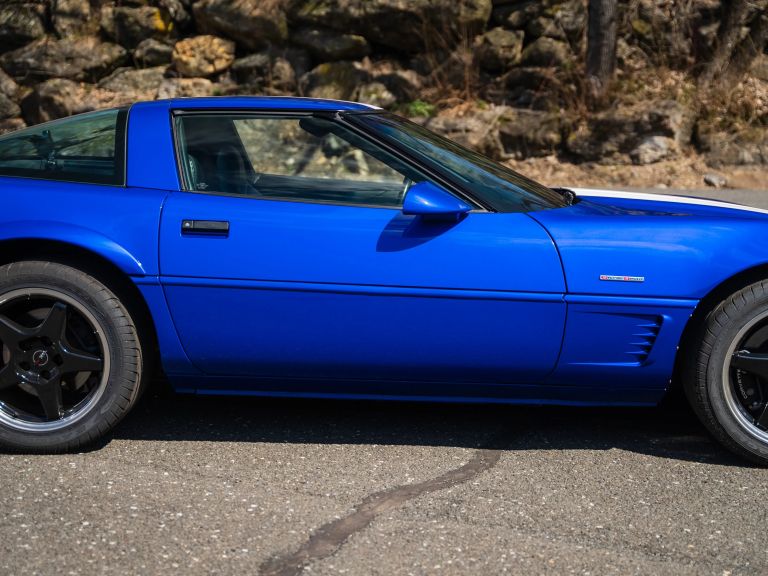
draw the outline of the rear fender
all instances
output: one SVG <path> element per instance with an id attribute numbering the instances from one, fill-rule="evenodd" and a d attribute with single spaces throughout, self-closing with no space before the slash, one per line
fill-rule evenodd
<path id="1" fill-rule="evenodd" d="M 123 272 L 132 276 L 144 276 L 146 271 L 143 265 L 124 247 L 113 240 L 93 230 L 76 225 L 53 221 L 16 221 L 3 224 L 0 228 L 0 241 L 12 240 L 16 242 L 31 241 L 49 241 L 60 242 L 76 246 L 96 253 L 113 263 Z"/>

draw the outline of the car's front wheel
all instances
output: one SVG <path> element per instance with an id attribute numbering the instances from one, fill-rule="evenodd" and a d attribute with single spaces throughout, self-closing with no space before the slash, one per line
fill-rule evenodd
<path id="1" fill-rule="evenodd" d="M 686 393 L 696 413 L 714 436 L 734 452 L 763 465 L 768 465 L 768 281 L 762 281 L 740 290 L 722 302 L 707 316 L 699 336 L 699 347 L 697 353 L 689 359 L 686 382 Z"/>
<path id="2" fill-rule="evenodd" d="M 0 445 L 11 450 L 33 452 L 55 452 L 75 449 L 96 439 L 108 431 L 126 414 L 138 395 L 142 373 L 141 346 L 135 325 L 128 311 L 114 294 L 98 280 L 75 268 L 51 262 L 27 261 L 0 266 Z"/>

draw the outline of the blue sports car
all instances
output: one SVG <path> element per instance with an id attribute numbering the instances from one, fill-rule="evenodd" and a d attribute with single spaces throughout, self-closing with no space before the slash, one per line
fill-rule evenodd
<path id="1" fill-rule="evenodd" d="M 186 393 L 585 405 L 655 405 L 678 380 L 698 415 L 715 437 L 732 450 L 756 462 L 768 464 L 768 261 L 766 212 L 731 204 L 669 196 L 548 188 L 400 117 L 362 104 L 286 97 L 226 97 L 146 102 L 76 116 L 2 135 L 0 146 L 0 444 L 11 451 L 46 452 L 76 449 L 104 434 L 128 412 L 146 386 L 153 366 L 162 370 L 177 391 Z"/>

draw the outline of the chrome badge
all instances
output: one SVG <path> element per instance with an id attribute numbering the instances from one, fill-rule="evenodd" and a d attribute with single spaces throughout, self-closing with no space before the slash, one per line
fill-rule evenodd
<path id="1" fill-rule="evenodd" d="M 609 281 L 632 282 L 644 282 L 646 277 L 642 276 L 636 276 L 614 275 L 600 275 L 599 278 L 602 281 Z"/>

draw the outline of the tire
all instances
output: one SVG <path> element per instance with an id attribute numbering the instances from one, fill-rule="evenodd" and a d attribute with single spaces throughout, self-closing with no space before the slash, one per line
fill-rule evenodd
<path id="1" fill-rule="evenodd" d="M 700 345 L 687 360 L 684 383 L 686 395 L 694 411 L 712 435 L 729 450 L 760 465 L 768 466 L 768 369 L 768 342 L 763 341 L 768 334 L 768 281 L 762 281 L 743 288 L 719 304 L 706 318 L 696 340 Z M 756 345 L 762 341 L 764 345 Z"/>
<path id="2" fill-rule="evenodd" d="M 75 450 L 101 438 L 124 417 L 138 398 L 142 388 L 142 349 L 136 326 L 127 309 L 105 285 L 80 270 L 62 264 L 37 261 L 25 261 L 0 266 L 0 446 L 11 451 L 34 453 L 52 453 Z"/>

